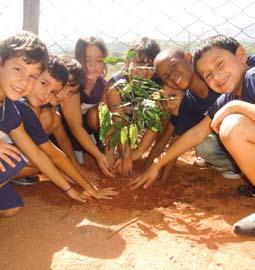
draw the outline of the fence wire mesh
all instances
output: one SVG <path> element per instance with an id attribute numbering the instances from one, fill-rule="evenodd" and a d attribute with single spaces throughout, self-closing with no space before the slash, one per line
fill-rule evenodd
<path id="1" fill-rule="evenodd" d="M 157 39 L 162 48 L 174 44 L 188 50 L 192 51 L 199 41 L 211 35 L 222 33 L 230 35 L 239 40 L 248 50 L 251 54 L 255 52 L 255 1 L 245 0 L 232 0 L 224 1 L 216 0 L 212 1 L 202 0 L 178 0 L 180 1 L 159 0 L 155 1 L 147 0 L 40 0 L 39 36 L 46 42 L 50 50 L 56 52 L 65 52 L 72 53 L 75 43 L 80 36 L 88 36 L 90 35 L 99 36 L 104 39 L 107 44 L 111 54 L 119 54 L 127 49 L 130 42 L 140 36 L 147 36 Z M 0 5 L 0 18 L 1 30 L 0 37 L 5 36 L 22 29 L 23 7 L 23 0 L 1 0 Z"/>

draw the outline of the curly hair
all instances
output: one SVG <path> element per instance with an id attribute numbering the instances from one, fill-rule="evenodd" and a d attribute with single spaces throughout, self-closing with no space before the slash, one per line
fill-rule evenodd
<path id="1" fill-rule="evenodd" d="M 48 61 L 49 57 L 47 48 L 45 44 L 34 34 L 27 31 L 23 31 L 15 35 L 11 36 L 6 39 L 1 41 L 0 46 L 0 57 L 3 64 L 9 59 L 16 57 L 24 57 L 24 61 L 29 64 L 40 63 L 43 71 L 47 66 Z"/>
<path id="2" fill-rule="evenodd" d="M 56 80 L 61 81 L 63 86 L 67 83 L 68 79 L 68 70 L 64 63 L 60 60 L 58 56 L 54 55 L 50 55 L 50 58 L 49 58 L 47 70 L 52 77 Z"/>
<path id="3" fill-rule="evenodd" d="M 140 58 L 144 55 L 145 56 L 151 60 L 153 62 L 155 58 L 160 51 L 160 47 L 156 41 L 147 37 L 141 37 L 134 41 L 129 50 L 130 51 L 135 50 L 138 54 Z"/>
<path id="4" fill-rule="evenodd" d="M 66 54 L 64 54 L 58 56 L 61 62 L 62 61 L 64 63 L 68 71 L 72 78 L 71 81 L 69 79 L 68 81 L 71 86 L 78 85 L 76 84 L 84 85 L 85 77 L 84 71 L 81 65 L 77 60 L 70 56 Z"/>

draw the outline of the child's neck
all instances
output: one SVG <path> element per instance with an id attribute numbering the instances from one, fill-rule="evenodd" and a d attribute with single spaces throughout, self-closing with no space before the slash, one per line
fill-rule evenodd
<path id="1" fill-rule="evenodd" d="M 29 103 L 28 103 L 30 108 L 31 108 L 34 113 L 36 114 L 37 118 L 39 118 L 41 114 L 42 110 L 40 106 L 39 107 L 35 107 L 33 106 Z"/>
<path id="2" fill-rule="evenodd" d="M 200 78 L 198 74 L 194 72 L 192 77 L 191 82 L 189 86 L 189 89 L 195 93 L 198 97 L 202 98 L 206 98 L 208 95 L 208 91 L 209 89 L 206 83 Z"/>
<path id="3" fill-rule="evenodd" d="M 93 89 L 95 85 L 96 81 L 94 80 L 89 80 L 89 78 L 86 82 L 85 89 L 85 93 L 89 96 L 90 96 Z"/>

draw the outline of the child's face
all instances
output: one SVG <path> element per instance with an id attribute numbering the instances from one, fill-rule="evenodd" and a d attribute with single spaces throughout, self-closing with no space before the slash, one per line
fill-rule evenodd
<path id="1" fill-rule="evenodd" d="M 168 100 L 166 100 L 163 102 L 164 106 L 165 109 L 172 114 L 176 116 L 178 115 L 180 104 L 185 94 L 186 93 L 182 90 L 178 90 L 171 88 L 166 85 L 164 85 L 163 90 L 163 96 Z"/>
<path id="2" fill-rule="evenodd" d="M 187 54 L 183 57 L 173 54 L 173 55 L 161 60 L 158 64 L 156 70 L 156 72 L 164 84 L 168 85 L 171 88 L 179 90 L 184 90 L 188 89 L 190 83 L 193 75 L 193 69 L 191 63 L 192 58 L 190 54 Z"/>
<path id="3" fill-rule="evenodd" d="M 34 87 L 27 97 L 29 101 L 30 104 L 34 107 L 38 107 L 42 105 L 46 104 L 50 102 L 52 97 L 58 93 L 63 87 L 62 82 L 57 80 L 52 77 L 48 71 L 44 71 L 38 79 Z"/>
<path id="4" fill-rule="evenodd" d="M 242 76 L 245 69 L 247 57 L 246 58 L 246 53 L 243 47 L 239 47 L 236 52 L 236 55 L 224 49 L 216 47 L 213 47 L 201 55 L 201 57 L 197 63 L 197 70 L 198 72 L 212 90 L 219 93 L 230 93 L 236 90 L 241 86 L 242 80 Z"/>
<path id="5" fill-rule="evenodd" d="M 41 73 L 41 64 L 39 63 L 33 64 L 29 64 L 25 62 L 23 57 L 15 57 L 10 59 L 9 59 L 2 65 L 0 61 L 0 91 L 2 91 L 2 96 L 6 96 L 12 100 L 17 100 L 26 95 L 31 91 Z"/>
<path id="6" fill-rule="evenodd" d="M 67 98 L 72 96 L 73 95 L 78 93 L 80 86 L 80 84 L 75 84 L 73 85 L 69 83 L 67 83 L 63 89 L 56 94 L 57 95 L 52 96 L 50 103 L 54 106 L 55 106 L 64 102 Z"/>
<path id="7" fill-rule="evenodd" d="M 104 58 L 104 56 L 102 52 L 97 46 L 93 45 L 89 45 L 86 49 L 85 56 L 85 62 L 86 78 L 92 80 L 96 80 L 98 77 L 103 75 L 105 70 L 105 64 L 103 60 Z"/>

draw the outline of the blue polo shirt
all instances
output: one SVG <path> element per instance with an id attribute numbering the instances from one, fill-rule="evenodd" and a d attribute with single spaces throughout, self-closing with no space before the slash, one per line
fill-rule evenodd
<path id="1" fill-rule="evenodd" d="M 35 144 L 39 145 L 44 143 L 48 141 L 49 139 L 48 135 L 45 132 L 39 120 L 36 115 L 33 111 L 29 106 L 25 100 L 20 100 L 22 101 L 16 101 L 15 104 L 19 111 L 26 131 L 31 138 L 34 142 Z"/>
<path id="2" fill-rule="evenodd" d="M 1 108 L 0 109 L 0 130 L 9 135 L 11 131 L 19 127 L 22 122 L 22 119 L 20 114 L 18 110 L 13 101 L 6 97 Z M 27 163 L 26 162 L 22 156 L 20 161 L 17 161 L 10 157 L 11 160 L 15 163 L 16 167 L 12 167 L 5 162 L 5 161 L 1 160 L 6 170 L 5 172 L 0 172 L 0 183 L 3 183 L 15 176 L 21 169 L 25 167 Z"/>
<path id="3" fill-rule="evenodd" d="M 9 98 L 5 98 L 5 99 L 1 108 L 0 109 L 0 130 L 7 134 L 9 134 L 12 130 L 17 128 L 21 123 L 22 121 L 21 116 L 18 110 L 13 101 L 12 102 Z"/>
<path id="4" fill-rule="evenodd" d="M 236 96 L 234 93 L 222 94 L 216 101 L 211 108 L 209 108 L 208 112 L 208 116 L 212 119 L 217 111 L 227 103 L 232 100 L 241 99 L 239 100 L 245 101 L 249 103 L 255 104 L 255 67 L 253 67 L 246 71 L 243 82 L 242 88 L 242 92 L 240 97 Z"/>
<path id="5" fill-rule="evenodd" d="M 174 130 L 175 135 L 181 136 L 184 133 L 189 129 L 191 128 L 200 122 L 204 117 L 209 107 L 212 106 L 217 99 L 217 98 L 221 95 L 209 89 L 207 97 L 202 99 L 197 96 L 192 92 L 189 90 L 187 90 L 184 96 L 180 105 L 178 115 L 178 120 L 174 119 L 175 127 L 175 132 Z M 171 116 L 170 121 L 172 124 L 172 117 L 177 118 L 173 116 Z"/>

